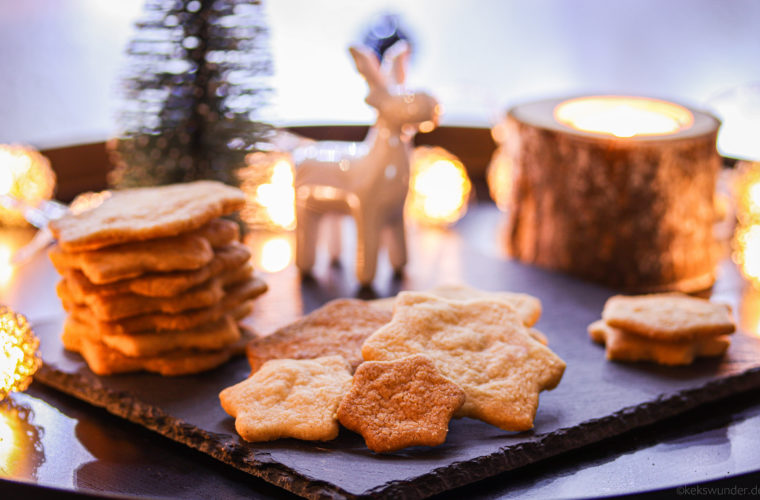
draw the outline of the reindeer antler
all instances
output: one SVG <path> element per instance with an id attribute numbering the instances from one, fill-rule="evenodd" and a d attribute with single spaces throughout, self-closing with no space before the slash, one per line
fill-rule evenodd
<path id="1" fill-rule="evenodd" d="M 399 40 L 386 50 L 384 54 L 381 66 L 382 72 L 390 81 L 399 86 L 405 83 L 407 65 L 411 51 L 411 46 L 404 40 Z"/>
<path id="2" fill-rule="evenodd" d="M 349 50 L 354 60 L 357 70 L 366 80 L 371 90 L 383 90 L 387 89 L 387 82 L 380 70 L 380 64 L 376 56 L 371 50 L 364 47 L 356 46 L 350 46 Z"/>

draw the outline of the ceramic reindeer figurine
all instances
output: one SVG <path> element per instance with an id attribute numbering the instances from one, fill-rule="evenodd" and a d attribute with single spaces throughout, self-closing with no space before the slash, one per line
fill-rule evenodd
<path id="1" fill-rule="evenodd" d="M 358 281 L 363 285 L 369 285 L 374 278 L 382 232 L 387 232 L 388 255 L 393 269 L 399 273 L 407 261 L 403 214 L 409 179 L 411 140 L 422 122 L 430 129 L 436 124 L 440 108 L 434 98 L 424 93 L 404 93 L 403 86 L 409 47 L 405 42 L 399 42 L 387 51 L 382 66 L 372 51 L 357 46 L 349 49 L 359 73 L 366 79 L 369 89 L 366 102 L 377 110 L 377 120 L 362 143 L 317 142 L 293 152 L 296 173 L 295 180 L 297 224 L 296 264 L 303 273 L 309 272 L 314 264 L 319 222 L 322 217 L 334 213 L 351 215 L 356 223 L 357 242 L 356 269 Z M 340 224 L 334 219 L 327 227 L 330 232 L 328 246 L 332 258 L 336 259 L 340 252 Z"/>

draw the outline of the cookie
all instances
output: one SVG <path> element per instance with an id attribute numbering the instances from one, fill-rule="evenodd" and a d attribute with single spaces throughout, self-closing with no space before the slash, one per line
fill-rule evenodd
<path id="1" fill-rule="evenodd" d="M 59 273 L 64 274 L 70 269 L 79 269 L 92 283 L 101 284 L 132 278 L 146 273 L 194 270 L 206 265 L 214 258 L 213 248 L 230 244 L 238 235 L 237 224 L 219 219 L 211 222 L 197 230 L 171 237 L 128 243 L 94 251 L 78 252 L 66 252 L 56 245 L 49 253 L 50 257 Z"/>
<path id="2" fill-rule="evenodd" d="M 392 361 L 369 361 L 359 366 L 355 373 L 351 387 L 338 407 L 337 418 L 343 426 L 362 435 L 368 448 L 378 453 L 391 452 L 412 446 L 436 446 L 444 443 L 448 430 L 448 424 L 453 415 L 465 402 L 465 393 L 460 387 L 441 375 L 431 360 L 425 355 L 418 354 Z"/>
<path id="3" fill-rule="evenodd" d="M 266 284 L 257 277 L 253 277 L 249 280 L 233 286 L 225 290 L 225 295 L 219 302 L 211 306 L 188 310 L 178 314 L 158 313 L 153 313 L 130 317 L 114 321 L 100 321 L 95 319 L 88 307 L 69 302 L 63 301 L 64 309 L 76 319 L 93 327 L 101 335 L 112 335 L 129 334 L 150 331 L 183 330 L 214 321 L 229 313 L 236 319 L 240 319 L 250 313 L 251 307 L 248 301 L 264 293 L 267 288 Z"/>
<path id="4" fill-rule="evenodd" d="M 357 299 L 339 299 L 330 302 L 292 323 L 267 336 L 256 339 L 247 346 L 247 356 L 253 372 L 257 371 L 267 360 L 280 358 L 309 359 L 332 355 L 340 355 L 350 364 L 352 372 L 362 362 L 361 347 L 364 341 L 379 328 L 389 322 L 392 316 L 390 312 L 375 309 L 365 302 Z"/>
<path id="5" fill-rule="evenodd" d="M 197 269 L 209 263 L 214 255 L 212 247 L 206 239 L 193 234 L 184 234 L 173 237 L 126 244 L 95 251 L 73 253 L 65 252 L 58 246 L 54 246 L 49 253 L 50 258 L 59 273 L 63 274 L 69 269 L 79 269 L 92 283 L 103 284 L 135 277 L 147 273 Z"/>
<path id="6" fill-rule="evenodd" d="M 729 335 L 707 336 L 690 339 L 670 341 L 654 339 L 625 331 L 621 329 L 610 326 L 603 320 L 599 320 L 588 326 L 588 331 L 591 337 L 596 342 L 606 346 L 606 359 L 620 361 L 649 361 L 664 365 L 689 365 L 698 357 L 712 357 L 724 355 L 730 345 Z"/>
<path id="7" fill-rule="evenodd" d="M 177 350 L 201 350 L 210 351 L 219 350 L 238 341 L 241 336 L 239 328 L 231 316 L 224 316 L 219 320 L 186 330 L 155 332 L 142 332 L 137 334 L 123 335 L 100 335 L 89 325 L 69 316 L 64 324 L 64 330 L 67 336 L 85 337 L 102 342 L 106 346 L 129 357 L 159 356 Z"/>
<path id="8" fill-rule="evenodd" d="M 240 240 L 240 228 L 238 224 L 231 220 L 221 218 L 217 218 L 210 221 L 196 230 L 191 232 L 203 238 L 209 242 L 212 248 L 216 249 Z"/>
<path id="9" fill-rule="evenodd" d="M 548 343 L 548 338 L 540 331 L 534 328 L 528 328 L 528 332 L 529 334 L 532 338 L 545 346 L 548 346 L 549 342 Z"/>
<path id="10" fill-rule="evenodd" d="M 63 251 L 70 252 L 88 251 L 119 244 L 178 235 L 199 228 L 211 220 L 244 207 L 245 196 L 242 190 L 213 181 L 198 181 L 181 184 L 116 191 L 98 207 L 76 215 L 71 214 L 50 223 L 50 228 Z"/>
<path id="11" fill-rule="evenodd" d="M 212 279 L 206 284 L 200 285 L 178 296 L 162 298 L 148 298 L 131 294 L 119 295 L 105 299 L 95 296 L 89 296 L 86 305 L 97 320 L 106 321 L 114 321 L 144 314 L 157 313 L 180 313 L 189 309 L 212 306 L 220 301 L 224 294 L 221 282 L 217 279 Z M 57 286 L 57 293 L 63 302 L 76 302 L 65 281 L 61 280 Z"/>
<path id="12" fill-rule="evenodd" d="M 607 300 L 601 317 L 610 326 L 655 339 L 664 340 L 690 339 L 705 336 L 718 336 L 732 333 L 735 329 L 730 307 L 724 304 L 714 303 L 708 300 L 677 293 L 633 296 L 614 296 Z"/>
<path id="13" fill-rule="evenodd" d="M 508 431 L 531 430 L 538 405 L 538 392 L 556 387 L 564 373 L 565 363 L 547 347 L 533 339 L 521 318 L 513 308 L 495 300 L 454 301 L 423 293 L 402 292 L 397 298 L 392 321 L 367 338 L 362 348 L 363 358 L 368 361 L 389 361 L 420 353 L 430 357 L 439 371 L 465 391 L 466 401 L 457 415 L 479 419 Z"/>
<path id="14" fill-rule="evenodd" d="M 98 375 L 112 375 L 124 373 L 145 371 L 157 373 L 166 376 L 177 376 L 197 373 L 218 367 L 240 351 L 240 346 L 233 344 L 223 349 L 213 351 L 187 350 L 175 350 L 170 353 L 156 356 L 144 356 L 136 357 L 126 356 L 122 353 L 74 329 L 65 329 L 62 337 L 64 348 L 70 351 L 77 352 L 82 356 L 92 372 Z M 240 338 L 239 343 L 247 342 L 248 338 Z"/>
<path id="15" fill-rule="evenodd" d="M 513 307 L 521 318 L 526 326 L 532 326 L 539 320 L 542 310 L 540 299 L 527 294 L 511 292 L 491 292 L 479 290 L 465 285 L 441 285 L 429 290 L 429 293 L 446 299 L 463 301 L 477 299 L 491 299 L 501 301 L 508 304 Z"/>
<path id="16" fill-rule="evenodd" d="M 64 269 L 62 274 L 66 280 L 70 290 L 78 296 L 93 295 L 106 296 L 131 293 L 148 297 L 168 297 L 178 295 L 218 274 L 243 266 L 252 257 L 249 249 L 241 243 L 235 241 L 214 250 L 214 256 L 208 264 L 196 270 L 171 272 L 167 273 L 149 273 L 133 278 L 100 285 L 93 284 L 82 272 L 76 269 Z"/>
<path id="17" fill-rule="evenodd" d="M 351 384 L 351 376 L 347 363 L 339 356 L 329 356 L 307 360 L 278 359 L 268 361 L 259 370 L 246 380 L 223 390 L 219 395 L 222 408 L 235 419 L 235 427 L 239 435 L 246 441 L 269 441 L 281 438 L 326 441 L 336 438 L 339 432 L 336 411 L 341 400 Z"/>
<path id="18" fill-rule="evenodd" d="M 88 306 L 96 319 L 104 321 L 113 321 L 139 315 L 154 313 L 178 313 L 191 309 L 211 306 L 219 302 L 225 294 L 224 289 L 250 279 L 252 271 L 250 265 L 228 271 L 176 296 L 155 298 L 128 293 L 108 296 L 92 295 L 79 296 L 65 279 L 57 285 L 57 292 L 62 301 L 68 303 L 75 303 Z"/>

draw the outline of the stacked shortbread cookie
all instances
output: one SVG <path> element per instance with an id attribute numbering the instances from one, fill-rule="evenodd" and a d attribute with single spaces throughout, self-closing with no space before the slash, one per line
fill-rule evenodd
<path id="1" fill-rule="evenodd" d="M 251 312 L 251 300 L 266 290 L 266 285 L 252 274 L 249 251 L 240 241 L 237 223 L 219 218 L 240 208 L 244 202 L 243 192 L 210 180 L 169 186 L 118 191 L 96 208 L 77 215 L 69 215 L 52 223 L 50 227 L 59 242 L 49 254 L 62 278 L 56 289 L 69 315 L 64 326 L 63 343 L 66 349 L 81 353 L 93 372 L 101 375 L 144 370 L 169 375 L 194 373 L 216 367 L 242 348 L 243 342 L 237 321 Z"/>
<path id="2" fill-rule="evenodd" d="M 677 293 L 634 296 L 613 296 L 606 302 L 601 319 L 589 325 L 588 330 L 592 340 L 606 345 L 606 357 L 611 360 L 624 361 L 649 361 L 665 365 L 687 365 L 699 357 L 710 357 L 723 355 L 731 344 L 728 335 L 734 332 L 735 326 L 729 306 Z"/>

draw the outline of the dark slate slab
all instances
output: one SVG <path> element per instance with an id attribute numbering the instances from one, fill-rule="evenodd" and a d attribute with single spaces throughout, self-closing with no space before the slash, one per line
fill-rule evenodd
<path id="1" fill-rule="evenodd" d="M 478 265 L 464 271 L 464 281 L 486 288 L 519 290 L 534 294 L 543 301 L 544 315 L 537 326 L 549 336 L 550 345 L 569 365 L 558 389 L 543 393 L 533 431 L 511 434 L 472 419 L 453 420 L 446 444 L 435 448 L 414 448 L 390 455 L 376 455 L 368 450 L 359 436 L 343 429 L 338 439 L 328 443 L 312 443 L 289 440 L 249 445 L 236 436 L 233 420 L 222 411 L 216 394 L 224 388 L 245 378 L 250 370 L 245 359 L 239 359 L 204 375 L 170 378 L 144 374 L 108 377 L 93 376 L 79 356 L 64 352 L 58 339 L 63 317 L 55 311 L 44 320 L 36 322 L 36 331 L 42 339 L 42 354 L 45 364 L 36 379 L 208 454 L 224 462 L 305 497 L 346 497 L 391 496 L 395 498 L 420 498 L 460 486 L 631 430 L 685 411 L 703 403 L 760 386 L 760 339 L 741 332 L 735 335 L 727 357 L 719 360 L 702 360 L 689 367 L 671 368 L 645 364 L 622 364 L 606 362 L 603 349 L 589 341 L 585 328 L 598 317 L 610 291 L 560 275 L 481 255 Z M 328 299 L 313 282 L 301 288 L 306 309 L 311 309 Z M 738 290 L 717 288 L 714 294 L 738 307 Z"/>

